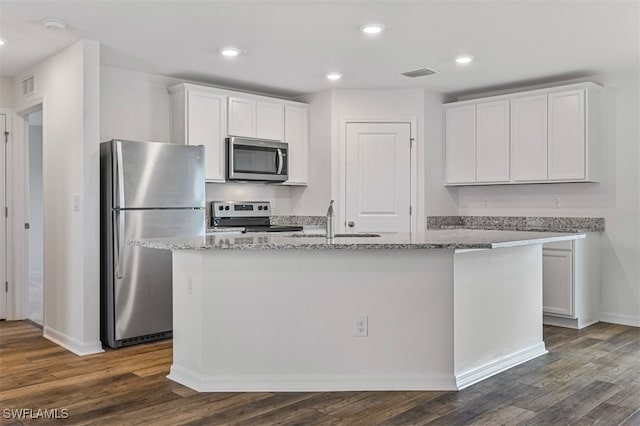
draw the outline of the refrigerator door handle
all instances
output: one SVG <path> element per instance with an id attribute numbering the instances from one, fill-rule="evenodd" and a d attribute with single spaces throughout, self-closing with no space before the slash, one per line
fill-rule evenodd
<path id="1" fill-rule="evenodd" d="M 117 140 L 114 152 L 115 175 L 116 183 L 114 190 L 115 195 L 116 193 L 116 199 L 114 199 L 114 203 L 116 207 L 121 208 L 125 207 L 124 204 L 124 168 L 122 150 L 122 142 Z"/>
<path id="2" fill-rule="evenodd" d="M 124 250 L 123 244 L 124 242 L 124 213 L 120 211 L 115 211 L 114 214 L 114 232 L 115 236 L 114 247 L 115 251 L 114 255 L 115 261 L 115 273 L 116 279 L 123 279 L 122 268 L 123 259 L 122 258 Z"/>

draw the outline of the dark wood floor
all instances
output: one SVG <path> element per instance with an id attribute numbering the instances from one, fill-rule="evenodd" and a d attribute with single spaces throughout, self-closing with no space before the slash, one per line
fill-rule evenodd
<path id="1" fill-rule="evenodd" d="M 102 425 L 125 424 L 163 425 L 186 424 L 218 425 L 229 424 L 260 425 L 284 424 L 431 425 L 596 425 L 640 425 L 640 329 L 603 323 L 579 331 L 545 326 L 545 341 L 550 353 L 459 392 L 338 392 L 316 393 L 197 393 L 165 378 L 171 364 L 171 341 L 143 345 L 86 357 L 77 357 L 41 337 L 41 330 L 26 322 L 1 322 L 0 327 L 0 424 L 51 424 L 57 422 L 41 419 L 16 421 L 6 418 L 8 409 L 31 409 L 35 418 L 39 409 L 66 409 L 69 417 L 57 423 Z"/>

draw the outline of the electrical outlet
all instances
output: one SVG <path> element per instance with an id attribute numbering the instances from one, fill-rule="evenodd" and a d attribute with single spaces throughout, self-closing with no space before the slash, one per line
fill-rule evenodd
<path id="1" fill-rule="evenodd" d="M 483 198 L 482 202 L 482 206 L 484 209 L 488 208 L 489 204 L 489 202 L 488 198 Z"/>
<path id="2" fill-rule="evenodd" d="M 555 195 L 553 199 L 553 207 L 556 209 L 560 208 L 560 196 Z"/>
<path id="3" fill-rule="evenodd" d="M 358 337 L 367 337 L 368 335 L 368 317 L 366 316 L 356 316 L 355 319 L 355 336 Z"/>

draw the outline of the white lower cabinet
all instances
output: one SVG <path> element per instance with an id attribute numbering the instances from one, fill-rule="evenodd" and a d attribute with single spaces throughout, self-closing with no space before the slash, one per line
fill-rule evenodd
<path id="1" fill-rule="evenodd" d="M 543 311 L 545 324 L 574 328 L 580 329 L 599 321 L 600 278 L 599 255 L 599 233 L 589 233 L 585 239 L 545 244 L 543 248 Z"/>

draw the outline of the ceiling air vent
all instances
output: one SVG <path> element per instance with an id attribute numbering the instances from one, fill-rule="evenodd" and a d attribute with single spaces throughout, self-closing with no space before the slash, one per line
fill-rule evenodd
<path id="1" fill-rule="evenodd" d="M 413 78 L 423 76 L 431 75 L 436 73 L 436 71 L 432 69 L 427 68 L 424 68 L 420 69 L 403 73 L 402 74 L 402 75 Z"/>
<path id="2" fill-rule="evenodd" d="M 33 75 L 31 75 L 23 80 L 22 83 L 22 93 L 23 97 L 26 97 L 32 95 L 35 91 L 35 79 Z"/>

